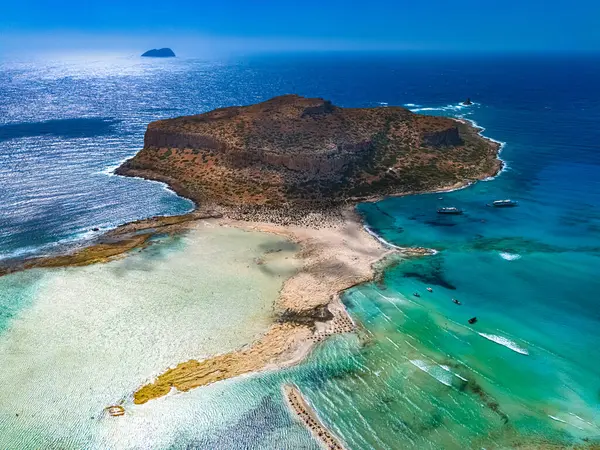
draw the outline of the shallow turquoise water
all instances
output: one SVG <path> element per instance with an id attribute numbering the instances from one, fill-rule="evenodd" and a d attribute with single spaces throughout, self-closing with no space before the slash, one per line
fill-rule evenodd
<path id="1" fill-rule="evenodd" d="M 273 305 L 284 280 L 296 271 L 295 247 L 280 236 L 206 224 L 181 236 L 155 239 L 152 246 L 134 252 L 126 258 L 90 266 L 25 271 L 0 277 L 0 310 L 12 312 L 0 332 L 0 449 L 46 448 L 74 449 L 87 448 L 167 448 L 176 443 L 188 448 L 186 441 L 217 440 L 221 430 L 247 417 L 257 417 L 252 408 L 274 404 L 258 394 L 238 400 L 236 382 L 229 387 L 217 384 L 186 396 L 173 396 L 141 406 L 134 405 L 132 395 L 135 390 L 177 362 L 203 358 L 237 349 L 264 333 L 273 323 Z M 278 418 L 292 443 L 297 434 L 310 442 L 308 432 L 288 415 Z M 126 416 L 119 418 L 109 417 L 104 408 L 121 403 L 127 410 Z M 255 264 L 258 257 L 264 258 L 262 264 Z M 277 433 L 282 426 L 271 426 Z M 241 384 L 242 393 L 248 389 Z"/>

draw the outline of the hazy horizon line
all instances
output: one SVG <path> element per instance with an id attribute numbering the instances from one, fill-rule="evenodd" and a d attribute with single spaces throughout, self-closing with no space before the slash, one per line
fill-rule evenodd
<path id="1" fill-rule="evenodd" d="M 600 49 L 594 48 L 545 47 L 527 46 L 516 47 L 496 45 L 468 46 L 453 45 L 442 46 L 431 43 L 370 40 L 331 39 L 237 37 L 192 35 L 176 35 L 112 34 L 108 35 L 83 33 L 66 32 L 62 33 L 0 33 L 0 56 L 25 55 L 30 56 L 57 53 L 121 53 L 140 54 L 150 49 L 168 47 L 173 49 L 178 56 L 187 57 L 204 57 L 259 53 L 330 52 L 401 52 L 409 53 L 483 54 L 600 54 Z"/>

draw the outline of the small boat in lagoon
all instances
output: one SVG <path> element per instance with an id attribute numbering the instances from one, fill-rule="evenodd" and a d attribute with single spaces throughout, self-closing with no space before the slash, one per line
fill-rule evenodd
<path id="1" fill-rule="evenodd" d="M 440 214 L 459 215 L 463 214 L 463 210 L 460 209 L 455 207 L 442 207 L 437 210 L 437 213 Z"/>
<path id="2" fill-rule="evenodd" d="M 106 408 L 110 416 L 115 417 L 121 416 L 125 414 L 125 410 L 123 406 L 119 405 L 114 405 Z"/>

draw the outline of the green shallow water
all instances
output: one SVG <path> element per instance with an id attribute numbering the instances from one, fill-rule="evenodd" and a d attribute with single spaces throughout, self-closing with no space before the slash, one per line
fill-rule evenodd
<path id="1" fill-rule="evenodd" d="M 354 318 L 364 327 L 357 336 L 340 337 L 325 344 L 313 356 L 310 363 L 320 375 L 313 379 L 311 374 L 299 383 L 312 399 L 320 412 L 326 416 L 351 448 L 513 448 L 517 443 L 574 442 L 573 429 L 579 429 L 581 436 L 592 436 L 598 432 L 595 413 L 588 405 L 593 403 L 594 398 L 582 398 L 571 390 L 576 379 L 566 379 L 561 360 L 553 361 L 547 352 L 522 342 L 517 343 L 519 351 L 528 351 L 528 355 L 522 354 L 484 338 L 468 328 L 430 309 L 428 305 L 394 295 L 371 284 L 352 290 L 346 294 L 345 301 Z M 549 415 L 565 420 L 569 425 L 550 419 Z"/>
<path id="2" fill-rule="evenodd" d="M 344 294 L 343 299 L 351 315 L 361 325 L 358 334 L 338 337 L 325 343 L 315 351 L 306 367 L 307 373 L 298 383 L 309 396 L 320 412 L 351 448 L 429 448 L 434 449 L 547 447 L 551 444 L 570 446 L 600 439 L 598 343 L 600 339 L 596 318 L 583 301 L 593 302 L 596 285 L 592 273 L 599 264 L 596 255 L 578 252 L 527 252 L 519 259 L 504 259 L 497 250 L 466 250 L 460 246 L 431 256 L 400 261 L 386 269 L 381 280 L 353 288 Z M 580 286 L 577 303 L 564 302 L 572 294 L 573 286 Z M 480 317 L 476 325 L 468 325 L 467 318 Z M 454 305 L 451 298 L 459 298 L 462 304 Z M 560 283 L 568 274 L 569 283 Z"/>

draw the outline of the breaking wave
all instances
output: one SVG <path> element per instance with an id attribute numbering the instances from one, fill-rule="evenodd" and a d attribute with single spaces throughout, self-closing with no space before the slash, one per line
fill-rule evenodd
<path id="1" fill-rule="evenodd" d="M 423 107 L 419 105 L 408 103 L 404 105 L 409 108 L 413 112 L 417 113 L 419 112 L 436 111 L 449 112 L 447 111 L 458 112 L 463 111 L 470 108 L 474 105 L 478 105 L 478 103 L 473 103 L 473 105 L 465 105 L 461 103 L 455 104 L 449 104 L 444 106 L 434 107 Z"/>
<path id="2" fill-rule="evenodd" d="M 517 260 L 521 258 L 521 255 L 517 254 L 513 254 L 508 252 L 499 252 L 499 256 L 503 259 L 509 261 Z"/>
<path id="3" fill-rule="evenodd" d="M 505 337 L 491 334 L 481 333 L 477 333 L 481 336 L 489 340 L 506 347 L 520 354 L 529 355 L 528 350 L 521 347 L 517 344 L 509 339 Z"/>
<path id="4" fill-rule="evenodd" d="M 368 227 L 368 226 L 364 225 L 363 228 L 372 236 L 384 245 L 391 248 L 398 249 L 402 249 L 402 247 L 397 246 L 387 241 L 380 236 Z"/>
<path id="5" fill-rule="evenodd" d="M 433 365 L 429 364 L 422 360 L 410 360 L 410 363 L 431 376 L 441 383 L 447 386 L 452 386 L 452 373 L 437 365 Z"/>

